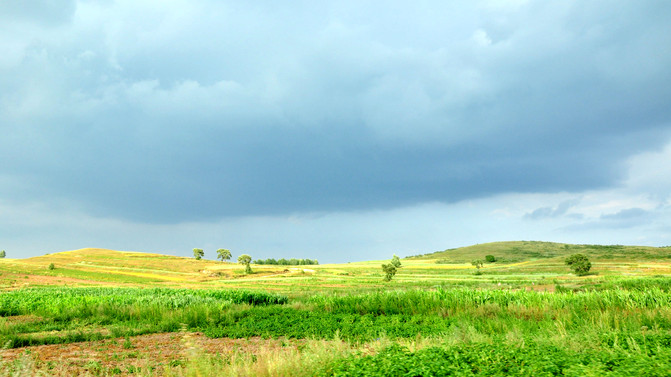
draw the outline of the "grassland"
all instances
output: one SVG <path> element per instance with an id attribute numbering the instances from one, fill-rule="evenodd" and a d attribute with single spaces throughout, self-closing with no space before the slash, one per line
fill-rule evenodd
<path id="1" fill-rule="evenodd" d="M 0 259 L 0 341 L 4 346 L 0 371 L 6 375 L 70 375 L 77 373 L 96 375 L 307 375 L 339 376 L 460 375 L 668 375 L 671 370 L 671 249 L 622 246 L 572 245 L 540 242 L 502 242 L 449 250 L 402 259 L 403 266 L 391 282 L 382 282 L 381 261 L 309 266 L 252 266 L 254 273 L 245 276 L 242 265 L 161 255 L 94 249 L 85 249 L 20 260 Z M 588 255 L 594 267 L 587 276 L 573 276 L 563 262 L 567 255 L 579 252 Z M 470 261 L 494 254 L 498 262 L 485 264 L 478 275 Z M 150 342 L 165 344 L 158 352 Z"/>

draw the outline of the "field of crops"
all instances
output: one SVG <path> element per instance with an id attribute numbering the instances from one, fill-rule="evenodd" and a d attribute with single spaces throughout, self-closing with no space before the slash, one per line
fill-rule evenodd
<path id="1" fill-rule="evenodd" d="M 669 375 L 671 370 L 671 278 L 667 258 L 621 261 L 593 256 L 596 269 L 588 276 L 574 276 L 556 257 L 504 262 L 484 267 L 481 274 L 463 264 L 435 263 L 436 258 L 404 260 L 399 273 L 391 282 L 383 283 L 378 262 L 316 266 L 311 273 L 270 274 L 236 278 L 203 280 L 197 289 L 151 285 L 87 287 L 37 286 L 6 290 L 0 296 L 0 341 L 3 345 L 0 375 L 137 375 L 200 376 L 204 375 L 401 376 L 529 376 L 582 376 Z"/>

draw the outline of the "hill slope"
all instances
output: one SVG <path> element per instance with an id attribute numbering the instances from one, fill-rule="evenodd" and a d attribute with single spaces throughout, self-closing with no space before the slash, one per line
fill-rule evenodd
<path id="1" fill-rule="evenodd" d="M 500 262 L 518 262 L 537 259 L 563 257 L 577 253 L 582 253 L 594 259 L 662 259 L 671 258 L 671 247 L 657 247 L 610 245 L 606 246 L 600 245 L 578 245 L 548 242 L 532 241 L 510 241 L 508 242 L 497 242 L 481 244 L 441 251 L 407 258 L 408 259 L 420 259 L 441 260 L 446 263 L 467 263 L 475 259 L 484 259 L 486 255 L 494 255 Z"/>
<path id="2" fill-rule="evenodd" d="M 212 261 L 150 253 L 121 251 L 93 248 L 80 249 L 50 254 L 24 259 L 15 259 L 3 261 L 0 265 L 0 269 L 7 275 L 18 275 L 29 274 L 24 278 L 30 280 L 30 285 L 39 284 L 77 284 L 88 281 L 93 282 L 116 284 L 120 283 L 137 284 L 160 283 L 166 282 L 181 283 L 198 282 L 211 276 L 210 270 L 222 266 L 221 262 Z M 50 264 L 54 264 L 54 270 L 49 269 Z"/>

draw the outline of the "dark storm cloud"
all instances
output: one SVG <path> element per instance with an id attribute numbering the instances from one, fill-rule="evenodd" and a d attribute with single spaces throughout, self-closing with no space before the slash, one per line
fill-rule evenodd
<path id="1" fill-rule="evenodd" d="M 156 10 L 139 2 L 132 5 L 81 3 L 71 29 L 33 43 L 3 65 L 0 92 L 1 176 L 0 194 L 20 200 L 65 201 L 98 215 L 162 222 L 173 222 L 245 215 L 388 208 L 432 201 L 451 202 L 509 192 L 574 192 L 617 185 L 624 177 L 623 161 L 635 153 L 658 148 L 668 141 L 671 121 L 671 53 L 671 27 L 664 16 L 671 13 L 671 4 L 656 2 L 557 2 L 534 2 L 505 9 L 490 4 L 412 6 L 391 4 L 381 10 L 354 2 L 323 7 L 263 5 L 252 7 L 214 3 Z M 553 216 L 567 211 L 561 206 L 536 210 L 529 217 Z"/>

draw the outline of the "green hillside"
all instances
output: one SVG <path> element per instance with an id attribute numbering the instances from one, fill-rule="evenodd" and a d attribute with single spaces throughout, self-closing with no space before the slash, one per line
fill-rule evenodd
<path id="1" fill-rule="evenodd" d="M 592 259 L 612 260 L 617 259 L 664 259 L 671 258 L 671 247 L 658 247 L 611 245 L 580 245 L 535 241 L 511 241 L 507 242 L 499 242 L 487 243 L 445 250 L 427 254 L 409 257 L 405 259 L 438 260 L 445 263 L 467 263 L 474 259 L 484 259 L 486 255 L 493 255 L 501 262 L 519 262 L 523 261 L 562 257 L 577 253 L 584 253 Z"/>

